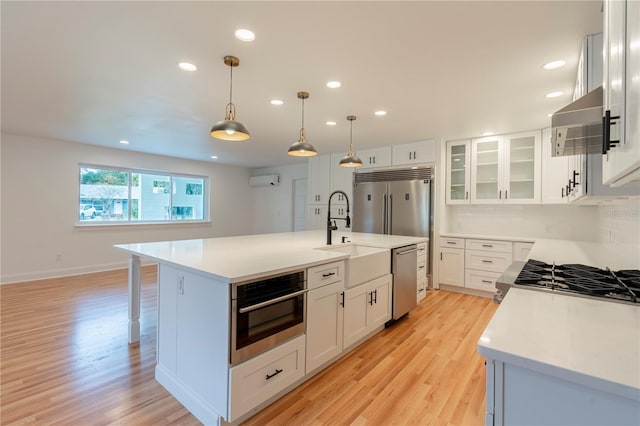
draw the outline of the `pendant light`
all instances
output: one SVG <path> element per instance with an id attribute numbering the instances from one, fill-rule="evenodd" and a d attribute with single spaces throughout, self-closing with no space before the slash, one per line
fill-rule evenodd
<path id="1" fill-rule="evenodd" d="M 249 132 L 243 124 L 235 120 L 236 112 L 235 106 L 232 102 L 232 77 L 233 67 L 239 66 L 239 59 L 234 56 L 224 56 L 224 63 L 230 67 L 230 93 L 229 102 L 225 108 L 225 116 L 224 120 L 216 122 L 213 126 L 210 133 L 212 137 L 223 140 L 230 141 L 243 141 L 250 138 Z"/>
<path id="2" fill-rule="evenodd" d="M 356 156 L 353 150 L 353 145 L 352 141 L 353 133 L 353 121 L 356 120 L 356 116 L 351 115 L 346 117 L 348 121 L 350 121 L 351 128 L 350 133 L 350 140 L 349 151 L 347 155 L 340 160 L 339 166 L 344 167 L 359 167 L 363 165 L 363 163 L 360 158 Z"/>
<path id="3" fill-rule="evenodd" d="M 309 143 L 306 140 L 304 132 L 304 100 L 309 98 L 309 93 L 305 92 L 298 92 L 297 97 L 302 100 L 302 123 L 299 135 L 298 141 L 294 143 L 289 147 L 288 151 L 288 155 L 292 156 L 305 157 L 313 156 L 317 155 L 316 149 Z"/>

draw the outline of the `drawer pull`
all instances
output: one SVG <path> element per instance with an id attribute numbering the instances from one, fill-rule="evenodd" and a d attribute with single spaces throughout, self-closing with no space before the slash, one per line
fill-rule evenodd
<path id="1" fill-rule="evenodd" d="M 322 273 L 322 277 L 325 278 L 335 275 L 337 274 L 334 272 L 329 272 L 331 273 L 323 274 Z"/>
<path id="2" fill-rule="evenodd" d="M 493 261 L 489 260 L 482 260 L 483 263 L 493 263 Z"/>
<path id="3" fill-rule="evenodd" d="M 484 283 L 491 284 L 493 284 L 493 282 L 488 280 L 480 280 Z"/>
<path id="4" fill-rule="evenodd" d="M 452 245 L 457 245 L 457 242 L 452 241 L 448 241 L 445 243 Z"/>
<path id="5" fill-rule="evenodd" d="M 493 248 L 493 245 L 489 244 L 482 244 L 482 247 Z"/>
<path id="6" fill-rule="evenodd" d="M 266 380 L 268 380 L 274 377 L 283 372 L 283 369 L 276 369 L 274 374 L 269 375 L 268 373 L 266 376 Z"/>
<path id="7" fill-rule="evenodd" d="M 424 269 L 424 266 L 419 266 L 419 269 Z"/>

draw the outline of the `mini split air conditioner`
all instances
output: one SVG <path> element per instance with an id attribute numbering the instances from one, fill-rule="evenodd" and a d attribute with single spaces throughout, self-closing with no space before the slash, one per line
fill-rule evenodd
<path id="1" fill-rule="evenodd" d="M 249 178 L 249 185 L 253 187 L 276 186 L 280 184 L 280 178 L 279 174 L 271 174 L 273 175 L 254 176 Z"/>

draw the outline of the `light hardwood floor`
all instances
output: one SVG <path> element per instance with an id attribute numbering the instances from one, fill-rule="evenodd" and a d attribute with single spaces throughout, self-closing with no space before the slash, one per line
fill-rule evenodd
<path id="1" fill-rule="evenodd" d="M 123 270 L 0 286 L 0 424 L 61 424 L 84 425 L 120 424 L 124 425 L 199 424 L 197 420 L 154 380 L 156 328 L 156 267 L 143 267 L 141 342 L 135 345 L 127 345 L 127 273 Z M 476 341 L 496 309 L 491 300 L 442 291 L 430 291 L 425 300 L 405 318 L 361 346 L 338 362 L 248 420 L 246 424 L 256 425 L 271 424 L 311 425 L 332 424 L 404 425 L 480 425 L 484 423 L 484 360 L 476 354 Z"/>

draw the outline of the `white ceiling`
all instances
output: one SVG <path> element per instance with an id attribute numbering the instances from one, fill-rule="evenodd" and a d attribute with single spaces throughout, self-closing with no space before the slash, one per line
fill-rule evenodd
<path id="1" fill-rule="evenodd" d="M 1 120 L 3 132 L 43 137 L 214 162 L 209 156 L 218 155 L 216 162 L 254 167 L 290 164 L 305 160 L 286 156 L 287 147 L 297 140 L 301 118 L 301 102 L 295 97 L 298 90 L 311 92 L 305 104 L 305 132 L 308 140 L 322 153 L 347 150 L 350 133 L 346 115 L 357 115 L 353 130 L 355 150 L 431 138 L 459 140 L 489 131 L 500 133 L 541 128 L 551 124 L 547 114 L 570 102 L 583 36 L 602 31 L 601 1 L 421 2 L 382 1 L 222 2 L 55 2 L 1 1 Z M 245 142 L 223 142 L 208 136 L 212 124 L 223 118 L 229 92 L 229 70 L 222 58 L 231 54 L 240 58 L 240 66 L 233 71 L 233 100 L 237 107 L 237 119 L 247 126 L 253 138 Z M 237 41 L 234 30 L 247 27 L 257 33 L 255 42 Z M 568 61 L 564 69 L 543 71 L 542 64 L 559 58 Z M 196 73 L 187 73 L 176 66 L 184 60 L 198 65 Z M 343 82 L 340 89 L 328 89 L 324 84 L 331 79 Z M 545 93 L 562 90 L 565 96 L 546 100 Z M 278 108 L 269 104 L 271 98 L 280 98 L 286 103 Z M 377 108 L 389 111 L 386 117 L 374 117 Z M 118 143 L 122 138 L 131 141 L 126 148 Z M 335 128 L 324 125 L 327 120 L 337 121 Z"/>

